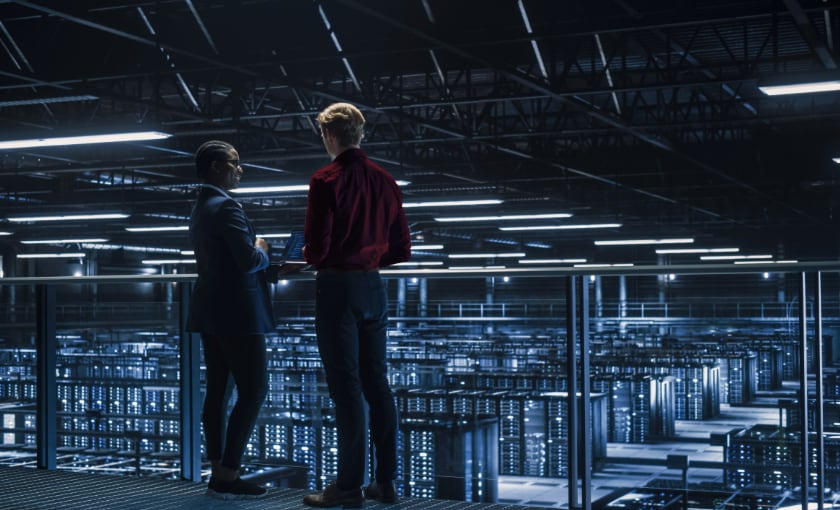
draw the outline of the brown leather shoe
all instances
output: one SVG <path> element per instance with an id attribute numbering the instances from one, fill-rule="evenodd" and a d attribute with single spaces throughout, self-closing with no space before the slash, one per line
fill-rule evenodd
<path id="1" fill-rule="evenodd" d="M 371 484 L 364 488 L 364 496 L 368 499 L 376 500 L 386 504 L 392 504 L 397 502 L 397 497 L 393 481 L 381 482 L 374 481 Z"/>
<path id="2" fill-rule="evenodd" d="M 338 487 L 335 482 L 331 482 L 322 493 L 315 493 L 304 496 L 303 501 L 305 505 L 322 508 L 339 506 L 340 505 L 344 508 L 363 508 L 365 500 L 361 489 L 359 488 L 348 490 L 343 490 Z"/>

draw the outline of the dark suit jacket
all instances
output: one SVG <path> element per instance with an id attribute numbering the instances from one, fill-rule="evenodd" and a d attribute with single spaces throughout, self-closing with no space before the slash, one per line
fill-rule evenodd
<path id="1" fill-rule="evenodd" d="M 187 326 L 190 331 L 216 335 L 231 335 L 262 334 L 275 329 L 268 286 L 264 270 L 269 266 L 269 256 L 264 251 L 254 247 L 255 233 L 240 204 L 217 189 L 202 186 L 190 218 L 190 238 L 196 255 L 198 278 L 192 294 Z"/>

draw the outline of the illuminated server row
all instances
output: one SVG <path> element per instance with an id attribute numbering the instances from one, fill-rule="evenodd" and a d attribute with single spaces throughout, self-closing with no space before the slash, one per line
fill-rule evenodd
<path id="1" fill-rule="evenodd" d="M 721 402 L 733 405 L 741 405 L 749 403 L 754 399 L 758 386 L 758 358 L 756 354 L 750 352 L 746 353 L 728 353 L 718 358 L 721 369 Z"/>
<path id="2" fill-rule="evenodd" d="M 703 420 L 712 418 L 720 413 L 720 366 L 714 361 L 699 361 L 689 356 L 673 357 L 652 355 L 650 356 L 605 356 L 593 359 L 592 370 L 594 375 L 611 374 L 640 375 L 669 375 L 674 377 L 675 420 Z"/>
<path id="3" fill-rule="evenodd" d="M 454 391 L 413 389 L 396 391 L 399 411 L 403 417 L 433 417 L 441 419 L 453 416 L 457 409 L 465 412 L 459 416 L 486 416 L 495 417 L 499 424 L 498 449 L 500 474 L 507 474 L 544 477 L 557 477 L 566 476 L 569 461 L 568 450 L 568 417 L 567 394 L 560 392 L 529 392 L 506 390 L 470 390 Z M 591 422 L 593 459 L 606 457 L 607 426 L 606 399 L 604 394 L 593 394 L 591 400 Z"/>
<path id="4" fill-rule="evenodd" d="M 633 443 L 643 443 L 653 439 L 669 438 L 675 436 L 675 408 L 674 377 L 666 376 L 607 374 L 592 377 L 592 391 L 605 394 L 608 440 L 612 442 Z M 567 378 L 562 374 L 554 374 L 550 371 L 538 373 L 525 372 L 511 373 L 500 372 L 488 373 L 449 373 L 445 377 L 447 391 L 453 397 L 449 405 L 444 397 L 439 398 L 440 406 L 448 405 L 454 413 L 458 413 L 457 403 L 466 402 L 462 396 L 465 388 L 499 391 L 561 392 L 567 390 Z M 486 404 L 481 412 L 496 413 L 495 408 L 488 410 Z"/>
<path id="5" fill-rule="evenodd" d="M 396 486 L 399 495 L 410 497 L 460 499 L 467 501 L 496 501 L 498 489 L 498 418 L 481 416 L 454 418 L 402 417 L 398 439 L 398 458 Z M 267 464 L 291 464 L 305 469 L 307 490 L 322 490 L 337 474 L 337 429 L 330 409 L 311 415 L 300 413 L 290 413 L 284 416 L 260 420 L 246 448 L 245 457 L 252 461 L 263 461 Z"/>
<path id="6" fill-rule="evenodd" d="M 724 461 L 724 477 L 726 482 L 737 488 L 745 488 L 759 486 L 773 486 L 785 489 L 793 489 L 801 486 L 801 473 L 802 449 L 800 433 L 792 429 L 768 425 L 756 425 L 750 428 L 732 431 L 722 438 Z M 840 487 L 840 434 L 824 434 L 823 439 L 825 449 L 823 463 L 826 478 L 825 487 Z M 817 455 L 816 448 L 817 433 L 810 433 L 808 454 L 811 477 L 808 484 L 812 486 L 818 485 L 815 477 L 820 460 Z"/>

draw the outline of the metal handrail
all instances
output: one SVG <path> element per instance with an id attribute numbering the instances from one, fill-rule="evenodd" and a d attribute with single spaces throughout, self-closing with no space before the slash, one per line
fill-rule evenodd
<path id="1" fill-rule="evenodd" d="M 840 271 L 840 261 L 821 261 L 815 262 L 780 263 L 770 262 L 745 265 L 719 264 L 656 265 L 623 267 L 564 267 L 559 268 L 527 267 L 459 269 L 455 268 L 433 269 L 384 269 L 379 272 L 386 278 L 416 277 L 435 278 L 501 276 L 512 275 L 527 277 L 562 276 L 594 276 L 615 275 L 638 276 L 644 275 L 697 274 L 715 275 L 726 274 L 789 273 L 820 271 Z M 187 273 L 183 274 L 68 276 L 34 277 L 0 277 L 0 285 L 24 285 L 62 283 L 88 284 L 99 283 L 145 283 L 162 281 L 167 282 L 191 282 L 197 279 L 197 274 Z M 283 280 L 310 280 L 315 278 L 315 272 L 311 271 L 283 275 Z"/>

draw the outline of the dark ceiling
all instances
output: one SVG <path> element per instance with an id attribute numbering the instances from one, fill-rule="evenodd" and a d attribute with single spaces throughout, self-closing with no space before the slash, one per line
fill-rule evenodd
<path id="1" fill-rule="evenodd" d="M 502 204 L 482 207 L 408 208 L 411 229 L 426 242 L 444 244 L 444 250 L 416 257 L 441 260 L 445 253 L 525 252 L 529 258 L 583 258 L 596 263 L 657 263 L 654 247 L 595 247 L 594 239 L 693 238 L 695 248 L 739 247 L 741 254 L 772 254 L 776 259 L 823 260 L 838 258 L 836 165 L 830 158 L 840 156 L 840 92 L 769 97 L 756 88 L 760 81 L 806 73 L 839 73 L 836 45 L 840 45 L 840 4 L 836 1 L 740 0 L 180 0 L 134 1 L 0 1 L 0 140 L 152 129 L 174 135 L 159 141 L 0 151 L 0 228 L 5 254 L 92 249 L 88 246 L 26 245 L 21 240 L 102 237 L 108 246 L 151 247 L 150 253 L 189 248 L 185 232 L 142 234 L 125 231 L 126 226 L 185 224 L 194 190 L 193 151 L 205 139 L 224 139 L 236 145 L 245 164 L 242 185 L 306 185 L 310 173 L 327 162 L 314 119 L 317 112 L 333 101 L 359 104 L 369 121 L 363 147 L 371 157 L 404 181 L 405 202 L 498 198 Z M 305 212 L 305 191 L 240 196 L 259 233 L 300 230 Z M 130 218 L 97 222 L 9 223 L 4 218 L 75 211 L 123 212 Z M 440 216 L 509 215 L 572 212 L 569 219 L 483 222 L 438 222 Z M 594 230 L 502 231 L 498 227 L 533 224 L 620 223 L 622 227 Z M 694 263 L 698 255 L 661 258 L 661 262 Z M 486 264 L 517 264 L 515 259 L 479 260 Z M 97 251 L 99 258 L 116 255 L 114 249 Z"/>

